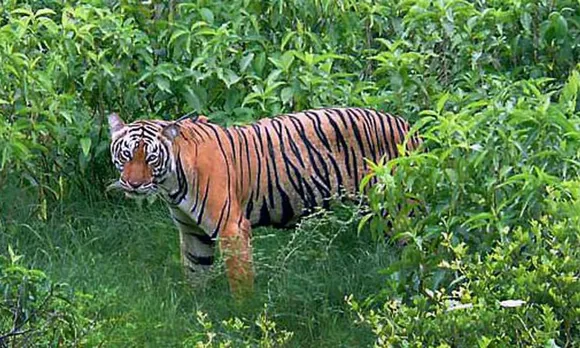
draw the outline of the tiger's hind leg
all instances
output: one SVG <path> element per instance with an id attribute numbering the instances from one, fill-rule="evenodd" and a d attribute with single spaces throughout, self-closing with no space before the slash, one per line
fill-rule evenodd
<path id="1" fill-rule="evenodd" d="M 219 238 L 220 250 L 225 260 L 227 275 L 231 291 L 236 298 L 240 299 L 253 292 L 254 277 L 251 238 L 251 224 L 247 219 L 242 218 L 239 223 L 230 223 L 225 229 L 220 232 Z"/>

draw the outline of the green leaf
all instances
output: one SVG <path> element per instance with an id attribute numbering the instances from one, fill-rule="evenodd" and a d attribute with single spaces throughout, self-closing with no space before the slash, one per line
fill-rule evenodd
<path id="1" fill-rule="evenodd" d="M 450 96 L 451 95 L 447 92 L 441 96 L 438 100 L 436 106 L 436 110 L 438 114 L 442 114 L 441 113 L 446 103 Z"/>
<path id="2" fill-rule="evenodd" d="M 206 8 L 202 8 L 200 11 L 200 13 L 205 22 L 210 23 L 208 24 L 213 24 L 214 20 L 214 15 L 212 11 L 210 9 Z"/>
<path id="3" fill-rule="evenodd" d="M 554 29 L 554 33 L 557 38 L 565 38 L 568 32 L 568 24 L 566 19 L 559 13 L 555 12 L 550 15 L 551 23 L 551 24 Z"/>
<path id="4" fill-rule="evenodd" d="M 240 61 L 239 68 L 240 66 L 240 72 L 244 72 L 248 67 L 251 63 L 254 57 L 254 53 L 249 53 L 242 57 L 242 58 Z"/>
<path id="5" fill-rule="evenodd" d="M 486 223 L 486 221 L 491 220 L 495 219 L 494 218 L 493 214 L 492 214 L 488 212 L 481 212 L 483 213 L 479 213 L 472 216 L 464 222 L 464 226 L 469 226 L 475 222 L 475 226 L 470 226 L 472 227 L 476 227 Z"/>
<path id="6" fill-rule="evenodd" d="M 190 33 L 188 31 L 184 30 L 181 29 L 176 31 L 172 34 L 170 39 L 168 43 L 168 46 L 170 46 L 174 45 L 174 42 L 179 39 L 183 36 L 188 36 Z"/>
<path id="7" fill-rule="evenodd" d="M 56 12 L 51 9 L 45 8 L 37 11 L 35 15 L 37 17 L 48 15 L 56 15 Z"/>
<path id="8" fill-rule="evenodd" d="M 155 79 L 155 83 L 156 85 L 160 90 L 165 92 L 169 94 L 172 94 L 172 92 L 170 88 L 170 82 L 167 78 L 160 76 L 156 76 Z"/>
<path id="9" fill-rule="evenodd" d="M 28 16 L 34 16 L 34 14 L 31 10 L 23 8 L 18 8 L 10 12 L 11 15 L 16 15 L 18 14 Z"/>
<path id="10" fill-rule="evenodd" d="M 290 87 L 286 87 L 281 90 L 281 99 L 283 103 L 288 104 L 291 100 L 294 94 L 293 91 L 294 90 Z"/>
<path id="11" fill-rule="evenodd" d="M 281 50 L 283 51 L 288 43 L 296 34 L 296 32 L 294 31 L 290 31 L 284 36 L 281 42 L 280 49 Z"/>
<path id="12" fill-rule="evenodd" d="M 85 137 L 80 140 L 82 151 L 85 157 L 88 157 L 90 152 L 92 142 L 91 138 Z"/>
<path id="13" fill-rule="evenodd" d="M 6 145 L 2 151 L 2 158 L 0 162 L 0 170 L 3 170 L 5 167 L 6 163 L 7 163 L 9 158 L 8 157 L 8 151 L 9 149 Z"/>
<path id="14" fill-rule="evenodd" d="M 362 217 L 359 222 L 357 228 L 357 234 L 361 235 L 360 234 L 360 233 L 363 229 L 365 225 L 367 225 L 368 222 L 373 216 L 372 212 Z"/>
<path id="15" fill-rule="evenodd" d="M 253 68 L 256 73 L 258 76 L 262 76 L 266 62 L 266 54 L 263 52 L 259 53 L 258 53 L 252 63 Z"/>
<path id="16" fill-rule="evenodd" d="M 194 110 L 198 112 L 201 112 L 202 108 L 202 104 L 200 99 L 193 89 L 186 85 L 182 91 L 182 95 L 190 107 Z"/>
<path id="17" fill-rule="evenodd" d="M 233 85 L 242 79 L 235 72 L 230 69 L 226 69 L 221 70 L 223 69 L 218 70 L 218 76 L 226 85 L 228 89 Z"/>
<path id="18" fill-rule="evenodd" d="M 559 103 L 561 104 L 566 103 L 570 103 L 570 111 L 574 111 L 576 104 L 577 96 L 580 89 L 580 73 L 576 70 L 574 70 L 569 77 L 567 82 L 562 89 L 561 94 L 559 98 Z"/>
<path id="19" fill-rule="evenodd" d="M 30 151 L 28 147 L 23 143 L 19 141 L 15 140 L 14 140 L 10 143 L 15 150 L 16 150 L 15 153 L 18 154 L 19 154 L 24 158 L 28 155 Z"/>
<path id="20" fill-rule="evenodd" d="M 10 261 L 13 265 L 17 263 L 22 257 L 22 255 L 17 255 L 14 251 L 11 245 L 9 243 L 8 248 L 8 252 Z"/>

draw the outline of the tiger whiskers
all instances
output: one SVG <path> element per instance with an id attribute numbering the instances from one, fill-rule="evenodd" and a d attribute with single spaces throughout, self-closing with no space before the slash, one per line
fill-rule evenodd
<path id="1" fill-rule="evenodd" d="M 107 186 L 105 192 L 108 192 L 114 190 L 119 190 L 124 191 L 124 187 L 118 180 L 112 183 Z"/>

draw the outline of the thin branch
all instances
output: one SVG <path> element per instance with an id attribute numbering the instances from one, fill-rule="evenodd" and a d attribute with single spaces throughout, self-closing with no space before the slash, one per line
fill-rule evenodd
<path id="1" fill-rule="evenodd" d="M 3 341 L 7 339 L 8 338 L 20 335 L 23 335 L 33 330 L 31 329 L 26 329 L 28 330 L 18 331 L 12 331 L 8 333 L 1 336 L 0 337 L 0 343 L 4 343 Z"/>

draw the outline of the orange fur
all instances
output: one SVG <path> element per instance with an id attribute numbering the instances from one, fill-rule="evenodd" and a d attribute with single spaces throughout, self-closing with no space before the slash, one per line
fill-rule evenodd
<path id="1" fill-rule="evenodd" d="M 126 164 L 122 173 L 122 178 L 128 183 L 133 186 L 140 186 L 147 183 L 151 182 L 152 178 L 152 172 L 145 160 L 145 155 L 144 144 L 142 140 L 138 146 L 134 156 L 131 160 Z"/>
<path id="2" fill-rule="evenodd" d="M 159 186 L 169 202 L 172 214 L 182 236 L 182 252 L 185 265 L 193 270 L 210 264 L 213 248 L 210 238 L 219 238 L 219 245 L 225 260 L 229 282 L 233 293 L 241 296 L 252 289 L 253 279 L 251 237 L 251 226 L 291 224 L 314 207 L 328 204 L 329 199 L 342 192 L 355 193 L 361 180 L 368 171 L 364 157 L 377 162 L 384 154 L 389 159 L 400 156 L 397 145 L 402 143 L 409 130 L 409 124 L 400 118 L 368 109 L 341 108 L 313 110 L 266 119 L 247 126 L 224 128 L 208 122 L 206 117 L 172 123 L 161 121 L 141 121 L 133 126 L 132 131 L 137 132 L 154 125 L 158 128 L 159 147 L 168 147 L 174 167 Z M 122 172 L 125 180 L 142 182 L 151 176 L 152 172 L 145 160 L 144 145 L 142 141 Z M 414 135 L 407 140 L 406 149 L 415 149 L 421 142 Z M 112 151 L 121 151 L 114 136 Z M 120 133 L 118 120 L 114 120 L 115 131 Z"/>

